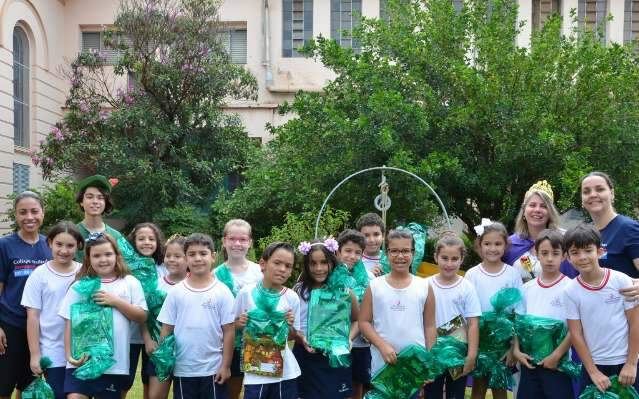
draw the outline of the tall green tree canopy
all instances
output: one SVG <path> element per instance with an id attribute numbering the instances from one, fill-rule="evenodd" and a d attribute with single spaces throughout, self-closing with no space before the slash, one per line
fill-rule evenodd
<path id="1" fill-rule="evenodd" d="M 221 112 L 224 104 L 231 99 L 255 99 L 257 90 L 256 79 L 242 66 L 232 64 L 223 43 L 223 33 L 217 17 L 220 2 L 215 0 L 123 0 L 113 26 L 102 33 L 105 48 L 120 52 L 121 56 L 115 66 L 108 65 L 106 52 L 100 51 L 84 52 L 73 61 L 68 72 L 71 88 L 66 104 L 68 111 L 33 156 L 34 162 L 42 167 L 45 177 L 51 178 L 62 173 L 100 173 L 121 180 L 114 193 L 119 213 L 130 223 L 151 219 L 164 209 L 177 207 L 182 204 L 206 205 L 219 187 L 224 176 L 244 166 L 250 143 L 238 116 Z"/>
<path id="2" fill-rule="evenodd" d="M 511 223 L 529 186 L 540 178 L 550 180 L 562 209 L 580 205 L 577 192 L 579 176 L 593 169 L 608 171 L 617 182 L 616 207 L 624 213 L 634 210 L 639 187 L 639 59 L 635 51 L 617 44 L 602 46 L 597 32 L 576 32 L 567 36 L 561 35 L 561 19 L 556 16 L 545 22 L 544 28 L 533 33 L 529 49 L 517 47 L 516 7 L 511 0 L 467 0 L 462 11 L 457 13 L 450 0 L 406 1 L 389 0 L 389 20 L 364 19 L 360 28 L 361 53 L 339 47 L 335 41 L 320 37 L 308 47 L 308 53 L 338 75 L 321 93 L 299 92 L 291 103 L 281 107 L 281 112 L 295 115 L 284 125 L 269 127 L 275 138 L 265 147 L 260 157 L 254 159 L 245 173 L 245 185 L 216 204 L 219 215 L 239 214 L 262 223 L 257 229 L 279 224 L 286 211 L 318 209 L 329 190 L 346 175 L 363 168 L 384 165 L 405 168 L 432 183 L 451 213 L 471 226 L 484 217 Z M 392 177 L 390 193 L 394 200 L 391 219 L 424 220 L 437 213 L 425 191 L 409 180 Z M 361 178 L 339 191 L 330 205 L 350 212 L 354 217 L 372 209 L 371 199 L 379 191 L 376 178 Z"/>

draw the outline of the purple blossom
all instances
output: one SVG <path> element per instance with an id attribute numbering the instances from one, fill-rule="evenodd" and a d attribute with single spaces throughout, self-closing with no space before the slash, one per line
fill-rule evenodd
<path id="1" fill-rule="evenodd" d="M 53 164 L 53 159 L 49 157 L 46 157 L 45 159 L 47 164 L 50 166 Z"/>
<path id="2" fill-rule="evenodd" d="M 60 129 L 56 126 L 54 126 L 51 131 L 50 134 L 56 141 L 61 141 L 65 138 L 64 137 Z"/>
<path id="3" fill-rule="evenodd" d="M 42 159 L 38 156 L 33 156 L 31 157 L 32 163 L 36 166 L 38 166 L 41 160 Z"/>
<path id="4" fill-rule="evenodd" d="M 99 113 L 99 119 L 103 121 L 107 119 L 109 114 L 107 111 L 103 110 L 102 109 Z"/>
<path id="5" fill-rule="evenodd" d="M 84 102 L 81 102 L 79 105 L 80 111 L 84 113 L 88 113 L 90 110 L 89 106 Z"/>
<path id="6" fill-rule="evenodd" d="M 134 100 L 132 99 L 134 98 L 127 94 L 124 97 L 124 102 L 128 105 L 129 105 L 133 104 Z"/>

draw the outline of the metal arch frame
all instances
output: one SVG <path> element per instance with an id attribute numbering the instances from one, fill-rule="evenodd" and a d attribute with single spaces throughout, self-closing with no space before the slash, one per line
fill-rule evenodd
<path id="1" fill-rule="evenodd" d="M 314 237 L 318 238 L 319 223 L 323 212 L 328 202 L 335 192 L 346 182 L 352 178 L 361 174 L 373 171 L 394 171 L 406 174 L 416 179 L 424 185 L 431 193 L 434 196 L 443 212 L 449 230 L 452 226 L 446 208 L 436 192 L 425 180 L 413 173 L 400 168 L 392 167 L 382 166 L 380 167 L 372 167 L 358 171 L 348 176 L 338 183 L 331 191 L 325 199 L 318 214 L 315 225 Z"/>

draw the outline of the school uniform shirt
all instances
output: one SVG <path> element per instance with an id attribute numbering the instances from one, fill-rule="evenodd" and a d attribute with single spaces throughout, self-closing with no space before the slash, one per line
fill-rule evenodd
<path id="1" fill-rule="evenodd" d="M 113 307 L 114 339 L 114 358 L 117 362 L 103 374 L 124 375 L 129 375 L 129 369 L 130 333 L 129 329 L 130 321 L 118 310 Z M 141 308 L 146 311 L 148 310 L 141 284 L 136 278 L 127 274 L 124 278 L 120 278 L 109 280 L 103 280 L 100 289 L 113 294 L 131 304 Z M 82 300 L 82 297 L 75 291 L 74 286 L 78 283 L 74 283 L 69 289 L 62 303 L 60 310 L 58 314 L 66 320 L 70 320 L 71 310 L 71 305 Z M 74 368 L 76 367 L 67 362 L 66 368 Z"/>
<path id="2" fill-rule="evenodd" d="M 165 265 L 163 263 L 161 264 L 156 266 L 156 271 L 159 278 L 163 277 L 168 275 L 169 273 Z"/>
<path id="3" fill-rule="evenodd" d="M 158 290 L 162 291 L 168 294 L 175 286 L 180 283 L 173 282 L 169 279 L 167 274 L 167 276 L 163 276 L 158 278 L 158 287 L 157 285 Z"/>
<path id="4" fill-rule="evenodd" d="M 5 284 L 0 297 L 0 321 L 21 329 L 26 329 L 26 310 L 21 304 L 22 296 L 27 279 L 35 269 L 52 258 L 50 249 L 45 236 L 41 235 L 35 244 L 26 243 L 17 233 L 13 233 L 0 239 L 0 283 Z"/>
<path id="5" fill-rule="evenodd" d="M 259 265 L 253 262 L 249 261 L 247 270 L 241 273 L 236 274 L 232 273 L 234 284 L 235 289 L 239 292 L 242 288 L 248 285 L 257 283 L 263 279 L 263 274 Z"/>
<path id="6" fill-rule="evenodd" d="M 639 270 L 634 266 L 633 259 L 639 258 L 639 222 L 623 215 L 617 215 L 601 232 L 602 247 L 605 251 L 599 260 L 600 266 L 619 271 L 633 278 L 639 278 Z"/>
<path id="7" fill-rule="evenodd" d="M 565 321 L 566 317 L 564 299 L 564 290 L 571 280 L 563 274 L 553 282 L 545 283 L 538 277 L 528 282 L 522 287 L 523 305 L 517 309 L 518 313 L 531 315 Z"/>
<path id="8" fill-rule="evenodd" d="M 478 317 L 482 315 L 481 306 L 477 294 L 472 284 L 462 277 L 451 285 L 441 285 L 434 276 L 427 279 L 434 292 L 436 307 L 436 325 L 438 328 L 459 316 L 466 318 L 474 317 Z"/>
<path id="9" fill-rule="evenodd" d="M 504 288 L 516 288 L 521 289 L 522 285 L 522 281 L 519 272 L 509 265 L 503 264 L 502 269 L 495 273 L 490 273 L 486 271 L 481 263 L 466 272 L 465 277 L 474 287 L 478 295 L 482 312 L 492 311 L 493 309 L 490 299 L 495 293 Z"/>
<path id="10" fill-rule="evenodd" d="M 158 319 L 162 323 L 174 326 L 174 332 L 177 348 L 174 376 L 179 377 L 202 377 L 216 375 L 222 364 L 223 346 L 223 326 L 234 322 L 233 304 L 234 300 L 232 293 L 223 283 L 216 279 L 207 287 L 199 289 L 190 286 L 186 280 L 175 285 L 169 292 L 161 309 Z"/>
<path id="11" fill-rule="evenodd" d="M 415 344 L 425 347 L 424 324 L 423 315 L 428 293 L 428 282 L 420 277 L 411 275 L 411 282 L 406 288 L 394 288 L 387 281 L 387 276 L 380 276 L 369 282 L 372 295 L 372 304 L 373 316 L 372 325 L 378 335 L 394 348 L 397 354 L 408 345 Z M 372 375 L 381 368 L 385 363 L 377 347 L 371 344 L 371 369 Z"/>
<path id="12" fill-rule="evenodd" d="M 380 261 L 381 259 L 381 253 L 377 256 L 373 257 L 365 255 L 362 255 L 362 261 L 365 267 L 370 280 L 372 280 L 376 278 L 375 273 L 374 275 L 373 270 L 377 267 L 381 267 Z"/>
<path id="13" fill-rule="evenodd" d="M 40 347 L 41 355 L 49 357 L 52 362 L 52 367 L 65 367 L 66 361 L 64 343 L 65 320 L 58 313 L 64 298 L 69 288 L 74 281 L 81 264 L 73 262 L 72 270 L 67 273 L 58 273 L 51 265 L 51 260 L 34 270 L 26 282 L 21 303 L 26 308 L 36 309 L 40 311 L 39 319 Z"/>
<path id="14" fill-rule="evenodd" d="M 626 363 L 629 329 L 625 311 L 638 305 L 636 301 L 626 301 L 623 296 L 619 293 L 619 289 L 632 286 L 632 279 L 623 273 L 610 269 L 604 268 L 604 276 L 601 283 L 597 286 L 593 286 L 586 283 L 579 277 L 569 282 L 565 287 L 564 295 L 566 318 L 570 320 L 580 320 L 585 340 L 595 365 L 620 365 Z"/>
<path id="15" fill-rule="evenodd" d="M 253 385 L 277 383 L 297 378 L 301 373 L 300 368 L 287 342 L 282 355 L 283 359 L 283 373 L 282 377 L 272 377 L 264 376 L 248 373 L 244 373 L 244 377 L 243 381 L 244 385 Z M 297 294 L 292 290 L 284 287 L 281 292 L 279 301 L 277 305 L 276 310 L 285 312 L 292 311 L 294 318 L 293 326 L 295 330 L 300 330 L 300 300 Z M 256 284 L 251 284 L 244 287 L 238 294 L 235 304 L 235 316 L 238 317 L 242 314 L 256 308 L 252 295 L 252 291 L 256 288 Z"/>

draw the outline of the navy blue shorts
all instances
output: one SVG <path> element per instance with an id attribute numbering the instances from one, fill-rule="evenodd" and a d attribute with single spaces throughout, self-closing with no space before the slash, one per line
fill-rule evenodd
<path id="1" fill-rule="evenodd" d="M 359 383 L 365 386 L 370 385 L 371 375 L 371 358 L 370 347 L 354 347 L 351 351 L 351 359 L 352 381 L 354 383 Z"/>
<path id="2" fill-rule="evenodd" d="M 463 376 L 454 381 L 447 370 L 444 374 L 435 379 L 432 383 L 426 384 L 424 388 L 425 398 L 443 398 L 444 386 L 446 391 L 445 399 L 465 399 L 465 393 L 467 376 Z"/>
<path id="3" fill-rule="evenodd" d="M 244 399 L 298 399 L 298 385 L 296 379 L 287 380 L 276 383 L 248 385 L 244 385 Z"/>
<path id="4" fill-rule="evenodd" d="M 215 375 L 210 376 L 198 377 L 173 377 L 173 399 L 228 399 L 229 397 L 227 383 L 219 385 L 214 383 Z"/>
<path id="5" fill-rule="evenodd" d="M 517 399 L 556 399 L 573 398 L 574 394 L 572 380 L 568 375 L 560 371 L 547 369 L 539 366 L 532 370 L 522 365 L 520 381 L 518 386 Z"/>
<path id="6" fill-rule="evenodd" d="M 147 384 L 149 379 L 149 378 L 153 376 L 154 377 L 158 376 L 157 375 L 154 363 L 150 359 L 146 362 L 146 366 L 144 363 L 144 357 L 143 359 L 143 368 L 142 372 L 143 378 L 143 380 L 145 375 L 146 377 Z"/>
<path id="7" fill-rule="evenodd" d="M 78 393 L 83 395 L 100 399 L 120 399 L 123 388 L 127 383 L 128 379 L 128 375 L 120 375 L 104 374 L 96 379 L 85 381 L 79 379 L 72 375 L 75 369 L 69 368 L 65 369 L 64 389 L 65 393 Z"/>
<path id="8" fill-rule="evenodd" d="M 66 395 L 64 389 L 64 385 L 66 369 L 63 365 L 62 367 L 52 367 L 45 370 L 45 377 L 47 382 L 53 390 L 56 399 L 65 399 Z"/>
<path id="9" fill-rule="evenodd" d="M 231 369 L 231 377 L 242 377 L 244 374 L 241 370 L 240 366 L 241 362 L 241 349 L 237 348 L 234 348 L 233 353 L 232 361 L 230 371 Z"/>
<path id="10" fill-rule="evenodd" d="M 143 385 L 147 385 L 149 380 L 149 375 L 147 374 L 148 364 L 150 360 L 146 352 L 144 344 L 130 344 L 130 363 L 128 380 L 124 388 L 125 392 L 126 391 L 130 390 L 133 385 L 135 378 L 135 374 L 137 370 L 138 366 L 138 362 L 141 354 L 142 354 L 142 365 L 140 373 Z"/>
<path id="11" fill-rule="evenodd" d="M 30 367 L 30 354 L 27 339 L 26 329 L 13 326 L 4 322 L 0 322 L 0 327 L 4 330 L 8 344 L 5 354 L 0 356 L 0 396 L 10 396 L 14 389 L 23 390 L 33 381 L 34 377 Z"/>
<path id="12" fill-rule="evenodd" d="M 329 366 L 328 358 L 321 353 L 310 353 L 301 345 L 296 345 L 293 351 L 301 370 L 301 374 L 298 378 L 298 392 L 300 397 L 304 399 L 347 398 L 352 396 L 352 376 L 350 367 L 338 368 L 333 368 Z"/>
<path id="13" fill-rule="evenodd" d="M 606 376 L 610 377 L 617 374 L 618 376 L 624 365 L 623 363 L 619 365 L 596 365 L 597 369 Z M 581 386 L 580 393 L 589 385 L 593 383 L 587 371 L 582 367 Z M 633 385 L 635 389 L 639 391 L 639 364 L 637 367 L 637 376 Z"/>

